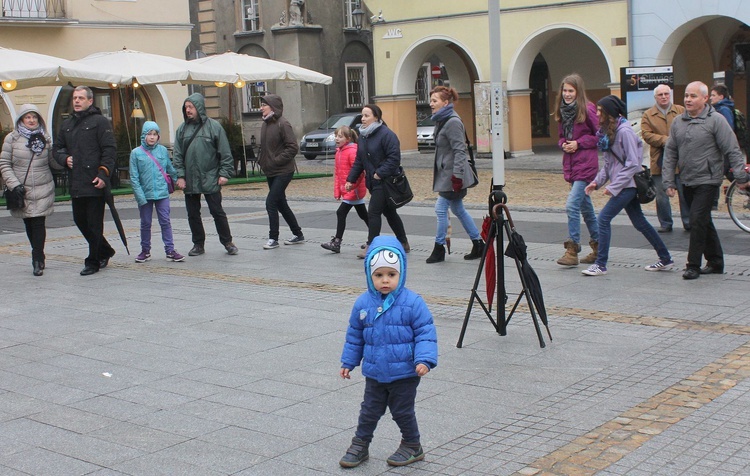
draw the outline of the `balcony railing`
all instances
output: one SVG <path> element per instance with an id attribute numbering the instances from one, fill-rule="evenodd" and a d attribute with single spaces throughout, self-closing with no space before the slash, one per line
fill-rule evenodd
<path id="1" fill-rule="evenodd" d="M 66 18 L 65 7 L 65 0 L 2 0 L 2 17 L 10 19 L 41 18 L 39 19 L 61 19 Z"/>

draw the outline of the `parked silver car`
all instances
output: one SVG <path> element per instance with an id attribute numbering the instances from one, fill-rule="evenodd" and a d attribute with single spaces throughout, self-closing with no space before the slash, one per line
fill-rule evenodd
<path id="1" fill-rule="evenodd" d="M 433 135 L 434 131 L 435 122 L 428 116 L 418 122 L 417 127 L 417 138 L 418 148 L 431 148 L 435 147 L 435 143 Z"/>
<path id="2" fill-rule="evenodd" d="M 361 113 L 357 112 L 351 112 L 332 115 L 316 129 L 305 134 L 300 141 L 300 151 L 306 159 L 311 160 L 318 158 L 322 159 L 334 157 L 336 149 L 334 137 L 335 130 L 340 127 L 346 125 L 358 131 L 361 124 Z"/>

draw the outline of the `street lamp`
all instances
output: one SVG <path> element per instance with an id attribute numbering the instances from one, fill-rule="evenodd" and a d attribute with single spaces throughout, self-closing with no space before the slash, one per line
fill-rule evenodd
<path id="1" fill-rule="evenodd" d="M 361 31 L 362 27 L 362 23 L 364 15 L 364 11 L 361 8 L 360 2 L 357 2 L 355 10 L 352 11 L 352 16 L 354 25 L 357 31 Z"/>

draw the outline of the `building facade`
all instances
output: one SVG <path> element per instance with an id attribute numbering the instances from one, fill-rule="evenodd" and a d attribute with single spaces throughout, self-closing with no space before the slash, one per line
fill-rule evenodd
<path id="1" fill-rule="evenodd" d="M 242 121 L 246 138 L 258 137 L 261 124 L 259 99 L 263 94 L 272 93 L 280 95 L 284 101 L 284 114 L 291 123 L 298 136 L 322 123 L 330 114 L 359 110 L 374 94 L 374 77 L 371 36 L 369 30 L 356 28 L 353 14 L 359 3 L 355 0 L 191 0 L 191 17 L 196 25 L 189 52 L 192 57 L 207 55 L 228 51 L 276 60 L 314 70 L 333 77 L 333 84 L 329 86 L 291 81 L 265 81 L 244 85 L 240 90 L 231 87 L 204 88 L 210 114 L 215 117 L 221 116 L 231 118 L 232 122 Z"/>
<path id="2" fill-rule="evenodd" d="M 744 62 L 748 57 L 747 27 L 750 14 L 750 1 L 718 2 L 706 0 L 583 0 L 576 1 L 470 0 L 456 2 L 364 0 L 368 10 L 379 13 L 379 20 L 372 25 L 376 78 L 375 100 L 382 108 L 389 124 L 398 134 L 404 149 L 416 149 L 416 120 L 427 113 L 425 91 L 438 84 L 447 84 L 457 89 L 461 98 L 456 106 L 480 152 L 488 152 L 491 144 L 489 130 L 489 100 L 490 58 L 500 55 L 505 96 L 505 146 L 512 156 L 532 155 L 534 147 L 557 144 L 557 125 L 552 117 L 561 78 L 576 71 L 584 78 L 589 98 L 594 102 L 605 95 L 620 93 L 620 68 L 631 66 L 673 65 L 675 72 L 675 96 L 679 104 L 686 83 L 698 79 L 710 84 L 716 71 L 731 71 L 737 104 L 746 102 Z M 500 4 L 501 48 L 490 52 L 488 7 Z"/>
<path id="3" fill-rule="evenodd" d="M 188 7 L 183 0 L 160 0 L 156 2 L 128 0 L 3 0 L 0 21 L 0 46 L 50 55 L 72 60 L 78 59 L 93 53 L 118 50 L 124 48 L 180 58 L 185 58 L 185 50 L 190 41 L 191 24 Z M 156 120 L 161 126 L 163 143 L 170 144 L 174 130 L 182 121 L 181 105 L 188 91 L 183 85 L 167 84 L 136 88 L 94 89 L 95 103 L 112 121 L 119 136 L 118 153 L 129 153 L 128 147 L 139 144 L 140 128 L 145 120 Z M 49 128 L 53 131 L 57 130 L 62 120 L 71 111 L 70 98 L 74 84 L 61 87 L 41 87 L 0 92 L 0 123 L 4 129 L 12 128 L 20 104 L 32 103 L 38 106 Z M 133 109 L 139 109 L 144 114 L 134 113 Z"/>

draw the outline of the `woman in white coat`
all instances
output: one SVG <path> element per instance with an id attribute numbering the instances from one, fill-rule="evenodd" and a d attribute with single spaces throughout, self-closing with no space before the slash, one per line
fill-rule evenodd
<path id="1" fill-rule="evenodd" d="M 20 109 L 15 129 L 5 137 L 0 156 L 0 172 L 7 187 L 11 190 L 23 184 L 25 191 L 25 207 L 10 212 L 12 216 L 23 219 L 27 235 L 32 248 L 32 263 L 34 276 L 42 276 L 45 265 L 44 249 L 46 237 L 46 219 L 53 211 L 55 188 L 51 167 L 60 169 L 51 154 L 52 142 L 36 106 L 29 104 L 23 104 Z"/>

